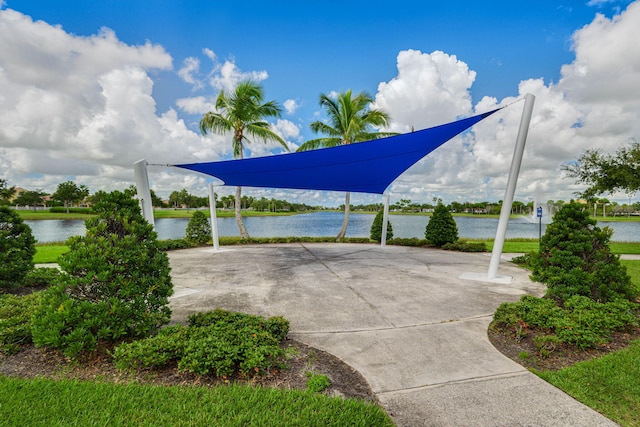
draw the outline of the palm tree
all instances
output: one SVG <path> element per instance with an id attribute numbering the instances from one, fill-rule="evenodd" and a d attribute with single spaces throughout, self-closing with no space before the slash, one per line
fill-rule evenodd
<path id="1" fill-rule="evenodd" d="M 270 129 L 270 124 L 263 119 L 267 117 L 279 117 L 282 109 L 275 101 L 263 102 L 264 94 L 262 87 L 251 81 L 244 81 L 239 83 L 233 92 L 228 94 L 224 90 L 220 92 L 216 100 L 214 112 L 207 112 L 200 121 L 200 129 L 202 133 L 213 132 L 220 134 L 234 132 L 232 141 L 234 157 L 243 159 L 244 143 L 251 143 L 249 136 L 260 139 L 264 142 L 275 141 L 280 143 L 288 152 L 288 147 L 282 138 Z M 239 185 L 236 189 L 235 202 L 235 217 L 242 238 L 249 238 L 241 216 L 241 189 Z"/>
<path id="2" fill-rule="evenodd" d="M 297 151 L 303 151 L 349 144 L 395 135 L 395 133 L 373 131 L 374 126 L 378 127 L 387 126 L 390 119 L 387 113 L 379 109 L 369 109 L 369 105 L 373 102 L 373 98 L 363 91 L 353 98 L 352 90 L 346 92 L 340 93 L 334 98 L 325 94 L 320 95 L 320 106 L 325 109 L 328 116 L 328 122 L 317 121 L 310 124 L 311 130 L 315 133 L 323 133 L 329 136 L 308 141 L 301 145 Z M 342 227 L 336 238 L 341 240 L 345 236 L 348 224 L 350 209 L 350 192 L 346 192 L 345 201 L 345 213 Z"/>

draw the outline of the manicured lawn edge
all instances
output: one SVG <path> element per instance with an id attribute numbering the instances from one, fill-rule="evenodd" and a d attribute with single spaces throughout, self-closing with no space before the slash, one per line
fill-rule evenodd
<path id="1" fill-rule="evenodd" d="M 628 348 L 607 355 L 600 358 L 578 363 L 570 367 L 554 372 L 547 371 L 535 373 L 548 382 L 562 390 L 576 399 L 625 427 L 640 427 L 640 382 L 640 340 L 636 340 L 630 344 Z"/>
<path id="2" fill-rule="evenodd" d="M 80 426 L 104 425 L 115 426 L 133 425 L 138 426 L 176 425 L 221 426 L 289 426 L 312 425 L 335 426 L 393 426 L 392 421 L 379 406 L 350 399 L 330 398 L 320 394 L 302 391 L 244 386 L 193 387 L 187 386 L 155 386 L 136 384 L 116 384 L 104 382 L 88 382 L 40 379 L 25 380 L 0 376 L 0 415 L 3 425 L 49 426 L 53 425 Z"/>

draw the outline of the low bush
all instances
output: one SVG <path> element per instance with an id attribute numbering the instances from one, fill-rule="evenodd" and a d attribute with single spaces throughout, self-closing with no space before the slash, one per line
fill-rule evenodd
<path id="1" fill-rule="evenodd" d="M 319 393 L 330 387 L 331 383 L 329 379 L 326 375 L 311 372 L 307 372 L 307 376 L 308 378 L 306 384 L 307 390 L 315 393 Z"/>
<path id="2" fill-rule="evenodd" d="M 170 363 L 177 363 L 178 369 L 202 375 L 229 376 L 237 375 L 251 376 L 265 372 L 271 368 L 280 366 L 284 351 L 279 345 L 289 331 L 289 322 L 281 317 L 264 318 L 245 314 L 225 311 L 218 309 L 212 312 L 199 313 L 189 317 L 189 326 L 175 326 L 162 329 L 154 337 L 119 345 L 114 352 L 114 360 L 119 369 L 159 368 Z"/>
<path id="3" fill-rule="evenodd" d="M 388 244 L 400 246 L 419 247 L 424 247 L 429 245 L 425 239 L 411 238 L 395 238 L 387 242 Z"/>
<path id="4" fill-rule="evenodd" d="M 25 296 L 19 296 L 4 294 L 0 294 L 0 354 L 14 354 L 20 351 L 23 346 L 32 343 L 31 326 L 31 317 L 35 311 L 41 298 L 41 293 L 35 292 Z"/>
<path id="5" fill-rule="evenodd" d="M 58 207 L 52 207 L 48 210 L 52 213 L 64 213 L 85 214 L 95 214 L 96 212 L 91 208 L 69 207 L 71 208 L 60 207 L 56 206 Z"/>
<path id="6" fill-rule="evenodd" d="M 173 250 L 186 249 L 194 247 L 195 245 L 185 239 L 168 239 L 166 240 L 158 240 L 157 245 L 158 249 L 162 251 L 168 251 Z"/>
<path id="7" fill-rule="evenodd" d="M 189 316 L 188 321 L 189 326 L 198 327 L 210 326 L 218 324 L 224 324 L 229 325 L 235 328 L 254 327 L 269 332 L 280 341 L 287 337 L 289 330 L 289 321 L 281 316 L 275 316 L 266 319 L 260 316 L 255 316 L 237 312 L 233 312 L 221 309 L 216 309 L 212 311 L 196 313 Z"/>
<path id="8" fill-rule="evenodd" d="M 525 267 L 530 267 L 531 265 L 532 253 L 528 253 L 520 256 L 513 257 L 511 261 L 512 262 L 520 266 Z"/>
<path id="9" fill-rule="evenodd" d="M 485 242 L 471 243 L 463 241 L 457 241 L 452 243 L 447 243 L 442 246 L 442 249 L 447 250 L 463 252 L 487 252 L 487 248 Z"/>
<path id="10" fill-rule="evenodd" d="M 559 306 L 554 300 L 547 298 L 538 298 L 531 296 L 523 296 L 518 303 L 502 303 L 495 312 L 492 328 L 502 328 L 513 331 L 517 338 L 527 335 L 527 329 L 534 329 L 548 336 L 556 336 L 559 342 L 570 344 L 582 349 L 592 348 L 609 341 L 613 331 L 622 331 L 638 324 L 638 305 L 624 299 L 620 299 L 604 303 L 595 301 L 583 296 L 574 296 L 568 299 L 563 306 Z"/>
<path id="11" fill-rule="evenodd" d="M 257 238 L 253 237 L 248 239 L 244 239 L 236 236 L 226 236 L 224 237 L 220 237 L 219 241 L 221 245 L 259 244 L 293 243 L 303 242 L 306 243 L 333 243 L 337 242 L 348 243 L 371 243 L 370 238 L 356 238 L 349 237 L 338 240 L 334 237 L 323 236 L 319 237 L 292 236 L 282 237 L 271 237 Z"/>
<path id="12" fill-rule="evenodd" d="M 48 287 L 59 284 L 61 273 L 59 269 L 55 268 L 42 267 L 40 268 L 36 268 L 30 271 L 25 277 L 22 282 L 22 286 L 27 287 Z"/>
<path id="13" fill-rule="evenodd" d="M 557 319 L 554 328 L 557 335 L 562 342 L 573 344 L 582 349 L 591 348 L 610 341 L 611 332 L 625 329 L 638 325 L 637 306 L 623 299 L 603 303 L 597 302 L 583 296 L 573 296 L 565 304 L 565 316 Z"/>

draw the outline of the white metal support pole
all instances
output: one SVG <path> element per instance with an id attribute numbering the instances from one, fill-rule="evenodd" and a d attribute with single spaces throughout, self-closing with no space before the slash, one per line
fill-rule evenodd
<path id="1" fill-rule="evenodd" d="M 385 194 L 384 197 L 383 223 L 382 226 L 381 247 L 386 247 L 387 233 L 387 229 L 389 210 L 389 201 L 390 197 L 389 194 Z"/>
<path id="2" fill-rule="evenodd" d="M 215 188 L 213 183 L 209 183 L 209 195 L 210 209 L 211 225 L 213 245 L 215 251 L 219 251 L 219 240 L 217 219 L 216 206 Z"/>
<path id="3" fill-rule="evenodd" d="M 150 192 L 147 168 L 147 163 L 145 158 L 134 163 L 134 169 L 138 199 L 141 206 L 143 216 L 155 229 L 152 200 Z"/>
<path id="4" fill-rule="evenodd" d="M 507 226 L 510 215 L 524 150 L 534 104 L 535 96 L 528 93 L 525 97 L 525 103 L 519 128 L 507 185 L 503 202 L 492 253 L 488 273 L 488 279 L 496 279 L 501 255 L 503 249 Z"/>

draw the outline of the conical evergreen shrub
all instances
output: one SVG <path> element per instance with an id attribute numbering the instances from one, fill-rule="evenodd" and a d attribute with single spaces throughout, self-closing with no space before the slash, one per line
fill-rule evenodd
<path id="1" fill-rule="evenodd" d="M 451 214 L 443 203 L 438 203 L 425 229 L 425 237 L 428 243 L 440 247 L 448 243 L 455 243 L 458 239 L 458 232 L 456 223 Z"/>
<path id="2" fill-rule="evenodd" d="M 203 244 L 211 239 L 211 225 L 207 217 L 203 212 L 198 210 L 192 216 L 186 228 L 186 238 L 190 243 L 199 244 Z"/>
<path id="3" fill-rule="evenodd" d="M 611 301 L 621 297 L 631 300 L 636 296 L 636 292 L 627 273 L 625 267 L 620 264 L 618 255 L 611 254 L 609 242 L 613 232 L 609 227 L 599 228 L 596 220 L 590 218 L 585 206 L 574 202 L 564 205 L 554 216 L 541 239 L 539 252 L 532 255 L 532 279 L 547 284 L 547 296 L 553 298 L 562 303 L 575 295 L 582 295 L 601 302 Z"/>
<path id="4" fill-rule="evenodd" d="M 376 215 L 373 221 L 370 231 L 370 238 L 377 242 L 381 242 L 382 238 L 382 232 L 384 212 L 380 210 Z M 393 229 L 390 221 L 387 221 L 387 232 L 386 241 L 392 240 L 393 236 Z"/>

